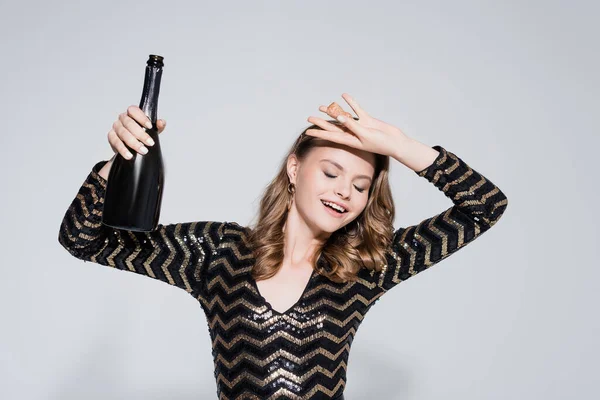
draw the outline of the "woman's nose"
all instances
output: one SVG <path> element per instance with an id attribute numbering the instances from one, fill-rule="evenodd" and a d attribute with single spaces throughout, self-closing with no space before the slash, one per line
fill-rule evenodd
<path id="1" fill-rule="evenodd" d="M 346 187 L 341 187 L 343 188 L 338 187 L 336 191 L 337 194 L 341 197 L 345 199 L 349 196 L 349 189 Z"/>

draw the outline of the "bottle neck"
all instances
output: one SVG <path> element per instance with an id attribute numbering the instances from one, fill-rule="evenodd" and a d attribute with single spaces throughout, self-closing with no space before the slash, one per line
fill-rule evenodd
<path id="1" fill-rule="evenodd" d="M 162 73 L 162 68 L 160 67 L 147 65 L 146 68 L 143 90 L 139 106 L 142 111 L 147 115 L 155 126 L 157 119 L 158 100 Z"/>

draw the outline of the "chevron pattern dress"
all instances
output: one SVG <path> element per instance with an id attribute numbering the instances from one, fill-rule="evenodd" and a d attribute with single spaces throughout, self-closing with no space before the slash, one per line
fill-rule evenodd
<path id="1" fill-rule="evenodd" d="M 114 229 L 101 224 L 104 195 L 107 181 L 97 173 L 107 161 L 101 161 L 92 168 L 66 212 L 60 226 L 58 240 L 71 255 L 82 260 L 144 275 L 183 289 L 199 302 L 207 320 L 211 343 L 217 399 L 343 399 L 349 354 L 353 339 L 367 312 L 381 296 L 398 284 L 433 266 L 473 241 L 497 223 L 507 207 L 507 198 L 499 188 L 451 152 L 438 145 L 432 147 L 440 152 L 430 167 L 416 173 L 431 183 L 453 202 L 453 206 L 415 225 L 394 230 L 392 243 L 386 254 L 387 263 L 379 273 L 362 268 L 357 282 L 335 283 L 314 270 L 300 298 L 285 312 L 276 311 L 261 295 L 251 273 L 254 261 L 253 256 L 247 245 L 248 228 L 234 222 L 199 221 L 162 225 L 154 232 L 136 232 Z"/>

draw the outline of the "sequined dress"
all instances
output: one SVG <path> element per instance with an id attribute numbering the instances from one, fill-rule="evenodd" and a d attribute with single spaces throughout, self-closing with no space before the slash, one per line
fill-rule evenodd
<path id="1" fill-rule="evenodd" d="M 429 268 L 470 243 L 494 225 L 503 214 L 507 206 L 507 199 L 503 192 L 488 179 L 470 167 L 453 153 L 438 145 L 432 147 L 440 152 L 430 167 L 416 173 L 430 182 L 452 201 L 453 206 L 415 225 L 395 230 L 392 244 L 386 253 L 387 264 L 380 273 L 362 268 L 358 282 L 334 283 L 314 270 L 303 293 L 294 305 L 284 312 L 278 312 L 262 297 L 250 273 L 253 265 L 253 256 L 246 245 L 248 228 L 235 222 L 199 221 L 162 225 L 155 231 L 147 233 L 118 230 L 100 224 L 107 181 L 97 173 L 107 161 L 101 161 L 94 165 L 65 213 L 58 234 L 60 244 L 78 259 L 144 275 L 183 289 L 198 301 L 206 317 L 211 341 L 217 399 L 335 399 L 342 395 L 345 387 L 350 347 L 357 331 L 367 312 L 385 293 L 401 282 Z"/>

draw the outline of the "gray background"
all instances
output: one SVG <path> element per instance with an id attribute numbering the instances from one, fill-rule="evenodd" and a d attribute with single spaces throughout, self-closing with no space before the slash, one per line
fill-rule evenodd
<path id="1" fill-rule="evenodd" d="M 148 54 L 166 57 L 158 115 L 169 123 L 161 138 L 167 170 L 161 224 L 201 220 L 250 222 L 257 211 L 259 197 L 290 145 L 321 105 L 335 101 L 347 107 L 340 94 L 348 91 L 369 113 L 404 130 L 406 134 L 431 146 L 440 143 L 499 186 L 510 200 L 507 212 L 495 227 L 465 249 L 394 289 L 367 315 L 354 341 L 348 367 L 347 399 L 598 399 L 598 385 L 598 267 L 597 192 L 598 106 L 598 3 L 577 1 L 451 1 L 165 2 L 1 2 L 0 27 L 2 46 L 1 100 L 2 118 L 2 275 L 0 282 L 0 399 L 216 399 L 208 325 L 199 305 L 188 293 L 155 280 L 74 259 L 57 242 L 58 229 L 65 211 L 94 163 L 112 157 L 106 134 L 119 113 L 139 101 Z M 441 192 L 396 161 L 390 173 L 397 210 L 396 227 L 412 225 L 453 205 Z"/>

